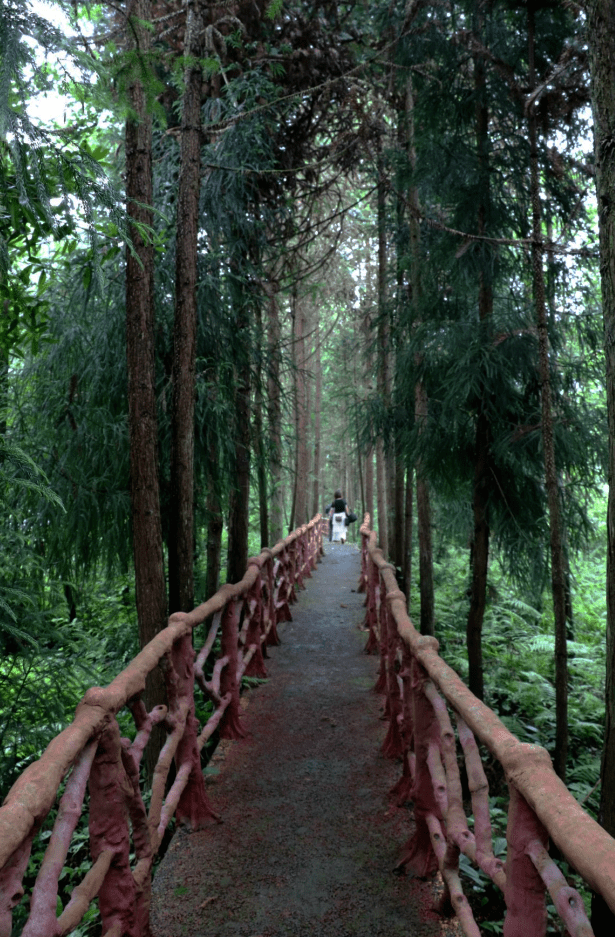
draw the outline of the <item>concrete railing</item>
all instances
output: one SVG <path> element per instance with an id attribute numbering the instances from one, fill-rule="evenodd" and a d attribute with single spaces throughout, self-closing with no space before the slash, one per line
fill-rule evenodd
<path id="1" fill-rule="evenodd" d="M 239 697 L 242 676 L 266 676 L 264 661 L 267 645 L 277 644 L 276 624 L 290 619 L 290 606 L 322 554 L 322 527 L 320 515 L 250 561 L 241 583 L 225 585 L 208 601 L 189 613 L 173 613 L 168 624 L 106 688 L 90 688 L 78 705 L 73 722 L 50 743 L 43 755 L 19 776 L 0 810 L 0 937 L 11 937 L 13 910 L 24 895 L 23 881 L 35 838 L 60 797 L 56 817 L 30 898 L 29 912 L 21 937 L 59 937 L 70 933 L 79 925 L 93 900 L 98 897 L 103 937 L 148 937 L 152 867 L 171 817 L 195 829 L 216 818 L 208 802 L 200 758 L 201 749 L 217 728 L 222 738 L 242 738 Z M 58 917 L 59 881 L 88 794 L 91 866 Z M 155 724 L 167 732 L 153 775 L 149 810 L 145 806 L 138 766 Z M 169 704 L 147 712 L 142 698 L 147 676 L 159 665 L 164 674 Z M 206 724 L 200 728 L 195 717 L 195 683 L 214 706 Z M 127 708 L 134 717 L 134 739 L 121 738 L 117 715 Z M 205 644 L 197 651 L 193 647 L 193 629 L 211 620 Z M 168 775 L 174 762 L 176 775 L 168 786 Z"/>
<path id="2" fill-rule="evenodd" d="M 615 913 L 615 842 L 582 808 L 554 772 L 548 752 L 540 746 L 519 742 L 488 707 L 478 700 L 438 654 L 438 640 L 418 634 L 407 613 L 406 598 L 397 586 L 394 567 L 386 562 L 366 514 L 362 528 L 362 558 L 359 591 L 366 593 L 367 652 L 380 654 L 380 670 L 376 689 L 386 695 L 385 715 L 389 724 L 382 752 L 403 761 L 403 774 L 394 791 L 399 803 L 413 800 L 416 826 L 399 863 L 424 876 L 440 871 L 465 936 L 480 937 L 480 932 L 460 883 L 459 858 L 461 852 L 503 891 L 506 907 L 503 937 L 543 937 L 547 927 L 546 892 L 550 894 L 557 911 L 571 937 L 589 937 L 593 934 L 580 894 L 570 886 L 547 851 L 551 839 L 564 859 Z M 497 858 L 493 852 L 488 783 L 481 761 L 477 741 L 501 764 L 509 790 L 506 859 Z M 461 747 L 471 799 L 472 830 L 466 817 L 456 741 Z M 458 728 L 455 735 L 451 714 Z"/>

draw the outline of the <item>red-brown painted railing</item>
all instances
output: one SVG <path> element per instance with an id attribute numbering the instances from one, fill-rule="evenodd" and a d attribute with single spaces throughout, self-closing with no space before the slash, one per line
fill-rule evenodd
<path id="1" fill-rule="evenodd" d="M 199 752 L 217 727 L 222 738 L 242 738 L 239 699 L 242 675 L 265 676 L 266 646 L 279 643 L 275 625 L 291 618 L 290 607 L 322 553 L 322 528 L 320 515 L 250 561 L 241 583 L 224 585 L 215 596 L 189 613 L 172 614 L 167 628 L 160 632 L 107 688 L 90 688 L 78 705 L 73 722 L 52 741 L 40 759 L 27 768 L 13 786 L 0 810 L 0 937 L 11 937 L 12 911 L 23 895 L 23 879 L 34 839 L 50 811 L 67 776 L 54 827 L 30 898 L 30 912 L 21 937 L 59 937 L 70 933 L 80 924 L 93 898 L 98 897 L 104 937 L 148 937 L 152 865 L 171 817 L 196 829 L 215 816 L 207 799 Z M 89 823 L 92 866 L 58 918 L 56 914 L 58 881 L 89 790 Z M 154 724 L 162 723 L 168 733 L 153 775 L 150 806 L 146 812 L 139 782 L 139 764 Z M 164 672 L 169 703 L 148 713 L 141 698 L 147 674 L 160 664 Z M 206 725 L 201 730 L 195 718 L 194 681 L 215 707 Z M 121 738 L 116 715 L 128 706 L 136 724 L 135 740 Z M 213 615 L 206 642 L 194 657 L 193 630 Z M 209 681 L 205 678 L 204 666 L 220 630 L 220 652 Z M 173 761 L 176 767 L 175 778 L 165 797 L 167 777 Z"/>
<path id="2" fill-rule="evenodd" d="M 362 556 L 359 591 L 366 593 L 367 652 L 380 654 L 380 668 L 376 689 L 386 695 L 385 715 L 389 724 L 383 747 L 384 755 L 402 759 L 403 773 L 393 792 L 400 803 L 413 800 L 416 825 L 399 864 L 425 876 L 439 869 L 453 907 L 466 937 L 480 937 L 480 932 L 462 888 L 459 873 L 459 856 L 462 852 L 503 890 L 507 910 L 503 929 L 504 937 L 544 937 L 547 921 L 545 898 L 548 891 L 570 937 L 589 937 L 593 934 L 580 894 L 570 886 L 547 852 L 549 838 L 592 890 L 601 894 L 615 913 L 615 842 L 581 807 L 553 771 L 550 757 L 544 748 L 518 741 L 487 706 L 477 699 L 438 654 L 438 640 L 417 633 L 406 611 L 406 598 L 398 588 L 394 567 L 385 561 L 367 515 L 361 528 Z M 501 763 L 509 789 L 506 862 L 494 857 L 489 804 L 489 787 L 481 761 L 477 740 Z M 471 832 L 464 809 L 455 737 L 449 713 L 454 714 L 466 769 L 474 823 Z"/>

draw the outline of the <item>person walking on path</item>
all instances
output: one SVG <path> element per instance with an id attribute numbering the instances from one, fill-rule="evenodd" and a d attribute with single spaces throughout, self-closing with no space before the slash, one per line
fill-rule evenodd
<path id="1" fill-rule="evenodd" d="M 330 511 L 330 515 L 332 522 L 332 533 L 331 540 L 345 543 L 347 534 L 346 517 L 349 514 L 346 500 L 342 497 L 342 493 L 340 489 L 335 490 L 334 499 Z"/>

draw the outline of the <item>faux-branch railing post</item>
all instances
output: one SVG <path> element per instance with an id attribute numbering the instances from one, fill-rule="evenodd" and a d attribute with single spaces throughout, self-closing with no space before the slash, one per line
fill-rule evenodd
<path id="1" fill-rule="evenodd" d="M 13 907 L 20 901 L 32 843 L 65 783 L 54 827 L 31 895 L 30 912 L 21 937 L 60 937 L 78 926 L 94 897 L 98 896 L 105 937 L 148 937 L 152 865 L 172 815 L 195 829 L 215 817 L 206 795 L 199 752 L 217 727 L 225 738 L 242 738 L 238 690 L 242 675 L 265 676 L 266 646 L 278 643 L 276 624 L 290 618 L 290 606 L 319 559 L 327 523 L 318 517 L 251 561 L 241 583 L 223 586 L 215 596 L 189 614 L 172 614 L 168 625 L 107 688 L 91 688 L 78 706 L 74 720 L 20 776 L 0 809 L 0 937 L 11 937 Z M 503 890 L 506 904 L 504 937 L 542 937 L 546 931 L 546 891 L 572 937 L 589 937 L 592 933 L 580 895 L 571 888 L 547 852 L 549 838 L 592 889 L 600 893 L 615 913 L 615 841 L 589 817 L 554 773 L 548 753 L 540 747 L 519 742 L 438 655 L 437 639 L 418 635 L 407 614 L 405 596 L 398 590 L 394 569 L 383 557 L 366 515 L 362 530 L 360 591 L 366 593 L 366 624 L 369 630 L 366 652 L 381 654 L 376 689 L 386 694 L 385 715 L 389 723 L 382 753 L 402 760 L 402 776 L 392 792 L 399 802 L 414 801 L 415 829 L 399 862 L 424 876 L 440 869 L 446 890 L 466 936 L 479 937 L 479 930 L 461 886 L 458 857 L 462 852 Z M 92 866 L 58 918 L 56 913 L 58 881 L 89 788 L 89 817 Z M 500 762 L 510 788 L 506 861 L 494 856 L 487 781 L 480 759 L 477 740 Z M 139 763 L 154 723 L 163 722 L 168 734 L 154 773 L 149 813 L 145 809 L 139 786 Z M 165 673 L 169 705 L 147 713 L 141 698 L 147 674 L 160 663 Z M 471 831 L 465 815 L 454 732 L 449 713 L 454 714 L 470 791 L 474 825 Z M 206 724 L 200 732 L 195 716 L 194 681 L 214 707 Z M 137 731 L 133 742 L 121 738 L 116 716 L 125 706 L 131 710 Z M 191 637 L 195 627 L 211 619 L 207 639 L 195 658 Z M 220 651 L 208 681 L 204 668 L 220 631 Z M 164 793 L 169 769 L 174 760 L 177 774 L 165 798 Z"/>
<path id="2" fill-rule="evenodd" d="M 385 694 L 385 716 L 389 726 L 382 750 L 386 756 L 402 759 L 403 773 L 392 792 L 400 804 L 412 799 L 416 826 L 399 862 L 423 877 L 439 868 L 451 903 L 467 937 L 480 937 L 480 932 L 461 887 L 458 856 L 463 853 L 503 891 L 507 910 L 503 928 L 504 937 L 544 937 L 547 925 L 546 896 L 548 892 L 571 937 L 589 937 L 593 934 L 580 894 L 569 885 L 547 850 L 550 837 L 565 860 L 615 912 L 615 842 L 581 807 L 554 772 L 548 752 L 540 746 L 519 742 L 488 707 L 478 700 L 438 654 L 438 640 L 418 634 L 407 613 L 405 596 L 398 589 L 394 568 L 384 559 L 367 514 L 361 528 L 362 550 L 359 591 L 366 593 L 367 653 L 380 653 L 380 667 L 376 690 Z M 506 861 L 496 858 L 493 852 L 488 783 L 480 758 L 477 739 L 503 767 L 509 790 Z M 448 710 L 454 714 L 470 790 L 474 828 L 470 830 L 464 809 L 455 735 Z"/>
<path id="3" fill-rule="evenodd" d="M 196 829 L 216 817 L 207 799 L 200 759 L 200 750 L 218 727 L 222 738 L 243 738 L 238 693 L 242 676 L 265 677 L 266 646 L 278 644 L 277 624 L 291 619 L 290 606 L 322 555 L 322 528 L 319 516 L 250 561 L 241 583 L 224 585 L 212 598 L 189 613 L 172 614 L 168 624 L 106 688 L 90 688 L 77 707 L 74 720 L 17 779 L 0 810 L 0 937 L 11 937 L 13 910 L 24 894 L 22 882 L 29 861 L 33 840 L 46 818 L 69 771 L 51 836 L 31 895 L 30 912 L 21 937 L 57 937 L 70 933 L 82 920 L 93 898 L 98 897 L 104 937 L 148 937 L 152 866 L 171 817 Z M 89 790 L 89 824 L 92 867 L 72 894 L 60 917 L 56 915 L 58 883 L 86 796 Z M 145 808 L 139 785 L 139 764 L 154 724 L 163 722 L 168 734 L 154 771 L 149 812 Z M 165 676 L 169 704 L 147 713 L 142 697 L 147 674 L 160 664 Z M 195 716 L 194 681 L 213 704 L 213 712 L 200 732 Z M 116 716 L 125 706 L 130 709 L 137 729 L 134 741 L 122 738 Z M 196 656 L 192 643 L 194 628 L 211 619 L 207 640 Z M 203 669 L 220 630 L 220 653 L 208 682 Z M 165 797 L 165 785 L 173 761 L 177 772 Z M 129 860 L 132 848 L 136 858 L 132 868 Z"/>

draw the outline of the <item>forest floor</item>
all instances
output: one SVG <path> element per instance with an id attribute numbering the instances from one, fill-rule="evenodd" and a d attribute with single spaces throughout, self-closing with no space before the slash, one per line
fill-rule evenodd
<path id="1" fill-rule="evenodd" d="M 221 743 L 210 764 L 206 783 L 213 808 L 224 820 L 196 833 L 177 832 L 155 878 L 152 917 L 153 937 L 408 937 L 436 937 L 457 934 L 456 926 L 432 911 L 442 889 L 440 878 L 427 882 L 393 872 L 396 858 L 413 828 L 411 811 L 393 806 L 387 793 L 400 774 L 401 766 L 379 754 L 386 727 L 381 719 L 382 699 L 373 693 L 378 658 L 364 655 L 363 596 L 356 593 L 361 555 L 353 544 L 326 544 L 326 555 L 292 609 L 294 620 L 281 627 L 282 646 L 272 648 L 266 664 L 270 679 L 242 696 L 245 741 Z"/>

